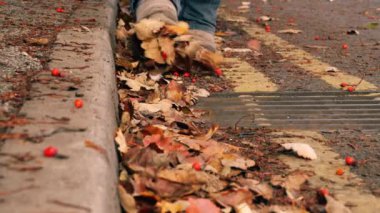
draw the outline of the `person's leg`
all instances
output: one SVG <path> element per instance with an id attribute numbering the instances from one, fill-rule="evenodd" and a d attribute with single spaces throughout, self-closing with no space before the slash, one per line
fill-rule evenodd
<path id="1" fill-rule="evenodd" d="M 132 0 L 131 3 L 131 9 L 136 18 L 137 22 L 138 21 L 145 18 L 149 18 L 162 21 L 171 24 L 173 24 L 178 21 L 178 12 L 180 9 L 180 0 Z"/>
<path id="2" fill-rule="evenodd" d="M 191 28 L 193 29 L 205 31 L 211 33 L 215 33 L 216 20 L 217 14 L 217 10 L 220 4 L 220 0 L 182 0 L 181 5 L 182 9 L 179 16 L 179 19 L 188 22 Z"/>
<path id="3" fill-rule="evenodd" d="M 189 23 L 191 29 L 190 33 L 194 38 L 200 42 L 202 46 L 210 50 L 215 51 L 215 46 L 214 35 L 216 26 L 217 10 L 220 4 L 220 0 L 181 0 L 181 10 L 179 16 L 179 20 L 185 21 Z"/>

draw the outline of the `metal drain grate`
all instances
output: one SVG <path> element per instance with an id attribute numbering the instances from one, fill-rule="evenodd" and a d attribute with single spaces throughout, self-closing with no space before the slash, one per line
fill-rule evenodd
<path id="1" fill-rule="evenodd" d="M 218 94 L 201 100 L 199 104 L 200 108 L 210 110 L 210 119 L 224 126 L 233 126 L 240 119 L 239 126 L 251 127 L 270 126 L 278 128 L 317 129 L 341 129 L 345 128 L 356 129 L 380 129 L 380 92 L 359 92 L 352 94 L 341 92 L 275 92 L 273 93 L 261 92 L 255 93 L 238 93 Z"/>

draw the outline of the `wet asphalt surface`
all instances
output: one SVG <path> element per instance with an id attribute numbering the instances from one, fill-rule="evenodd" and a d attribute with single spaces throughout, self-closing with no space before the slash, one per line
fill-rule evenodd
<path id="1" fill-rule="evenodd" d="M 237 8 L 242 5 L 242 1 L 224 0 L 222 4 L 225 9 L 239 16 L 243 16 L 256 23 L 258 18 L 265 15 L 270 17 L 274 20 L 267 23 L 271 26 L 271 32 L 292 44 L 308 52 L 318 59 L 352 75 L 361 77 L 379 87 L 380 83 L 380 25 L 380 0 L 337 0 L 333 1 L 323 0 L 270 0 L 266 1 L 258 0 L 251 1 L 251 9 L 247 12 L 243 13 Z M 354 156 L 359 162 L 357 166 L 353 167 L 353 171 L 365 180 L 366 184 L 376 196 L 380 196 L 380 150 L 379 131 L 347 130 L 332 130 L 330 131 L 321 131 L 329 141 L 328 145 L 333 148 L 335 152 L 339 153 L 343 159 L 347 156 Z M 284 60 L 272 47 L 261 46 L 262 56 L 254 56 L 250 54 L 232 54 L 227 56 L 238 57 L 248 62 L 254 67 L 260 70 L 275 83 L 279 86 L 279 91 L 337 91 L 333 87 L 293 64 Z M 232 31 L 237 34 L 228 37 L 222 47 L 247 48 L 247 42 L 253 38 L 246 34 L 237 23 L 228 23 L 219 19 L 218 26 L 218 32 Z M 278 34 L 276 31 L 289 28 L 302 30 L 302 34 Z M 326 47 L 322 49 L 304 48 L 308 45 L 314 45 Z M 359 31 L 359 35 L 350 35 L 346 33 L 351 30 Z M 346 43 L 349 48 L 345 50 L 341 46 Z"/>

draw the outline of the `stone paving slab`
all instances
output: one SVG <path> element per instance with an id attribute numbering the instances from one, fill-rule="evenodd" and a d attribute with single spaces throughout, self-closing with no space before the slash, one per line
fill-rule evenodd
<path id="1" fill-rule="evenodd" d="M 117 122 L 117 101 L 115 83 L 113 51 L 113 37 L 117 6 L 117 0 L 100 0 L 96 1 L 87 1 L 80 7 L 76 8 L 70 18 L 96 18 L 96 26 L 88 28 L 70 28 L 62 30 L 54 43 L 49 68 L 57 67 L 62 70 L 63 77 L 53 77 L 48 70 L 35 76 L 30 92 L 30 99 L 26 101 L 21 109 L 20 113 L 25 115 L 31 123 L 28 125 L 15 127 L 10 133 L 22 133 L 25 137 L 6 141 L 1 149 L 0 165 L 0 212 L 14 213 L 55 212 L 120 212 L 120 208 L 116 189 L 117 177 L 117 158 L 113 140 Z M 68 156 L 68 159 L 60 159 L 46 158 L 42 156 L 43 149 L 50 145 L 57 147 L 61 154 Z M 74 107 L 74 101 L 79 95 L 84 103 L 83 108 L 78 109 Z M 18 154 L 32 158 L 23 162 L 9 155 Z M 85 147 L 85 140 L 96 145 L 97 149 Z M 75 87 L 77 91 L 70 91 Z"/>

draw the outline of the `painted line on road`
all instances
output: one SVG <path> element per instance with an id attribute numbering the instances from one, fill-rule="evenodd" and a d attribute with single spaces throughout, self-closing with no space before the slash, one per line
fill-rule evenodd
<path id="1" fill-rule="evenodd" d="M 249 23 L 248 19 L 244 17 L 231 15 L 224 11 L 220 16 L 227 21 L 236 22 L 241 23 L 241 28 L 245 31 L 251 36 L 261 41 L 265 45 L 270 47 L 274 47 L 275 51 L 279 54 L 285 59 L 297 66 L 310 73 L 318 77 L 333 87 L 339 89 L 341 82 L 346 82 L 351 84 L 355 84 L 359 82 L 361 78 L 347 73 L 343 71 L 339 71 L 335 73 L 326 72 L 326 69 L 333 66 L 327 63 L 321 61 L 309 53 L 277 36 L 271 33 L 266 32 L 263 28 L 253 23 Z M 356 89 L 357 90 L 375 90 L 379 88 L 377 86 L 365 80 L 364 79 Z"/>
<path id="2" fill-rule="evenodd" d="M 363 187 L 363 180 L 355 174 L 350 172 L 350 168 L 344 164 L 344 160 L 327 145 L 323 142 L 328 141 L 319 133 L 314 131 L 292 130 L 285 130 L 277 132 L 271 133 L 276 135 L 274 142 L 279 143 L 308 143 L 317 153 L 319 159 L 310 161 L 286 155 L 280 156 L 280 159 L 289 166 L 291 170 L 302 169 L 312 171 L 316 174 L 308 180 L 315 187 L 327 187 L 333 195 L 341 202 L 351 204 L 350 208 L 353 213 L 366 212 L 372 213 L 374 209 L 380 209 L 380 199 L 373 195 L 367 188 Z M 258 69 L 253 67 L 248 63 L 236 58 L 228 58 L 224 72 L 227 79 L 234 82 L 235 87 L 233 92 L 273 92 L 278 90 L 278 86 L 267 77 Z M 247 106 L 258 105 L 253 100 L 253 96 L 248 94 L 238 96 L 242 103 Z M 337 176 L 335 172 L 337 168 L 342 168 L 347 172 L 342 176 Z M 267 121 L 259 108 L 255 115 L 260 115 L 262 118 L 261 122 Z M 269 121 L 267 126 L 270 127 Z"/>

